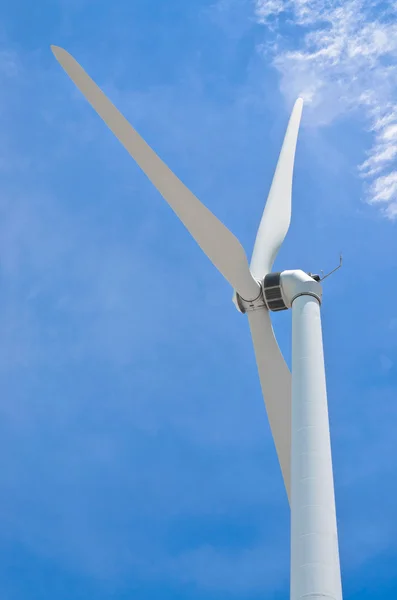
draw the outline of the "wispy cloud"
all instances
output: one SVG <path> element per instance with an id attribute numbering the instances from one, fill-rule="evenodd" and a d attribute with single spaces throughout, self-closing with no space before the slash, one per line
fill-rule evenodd
<path id="1" fill-rule="evenodd" d="M 281 77 L 281 88 L 290 101 L 299 94 L 305 98 L 311 112 L 311 122 L 317 125 L 327 124 L 348 111 L 360 110 L 366 121 L 373 142 L 367 152 L 367 158 L 359 167 L 359 173 L 365 180 L 366 198 L 369 203 L 379 204 L 383 213 L 390 219 L 397 218 L 397 105 L 395 101 L 397 89 L 397 9 L 395 4 L 376 1 L 356 0 L 339 1 L 311 0 L 256 0 L 255 14 L 258 22 L 266 26 L 273 33 L 260 50 L 270 56 Z"/>

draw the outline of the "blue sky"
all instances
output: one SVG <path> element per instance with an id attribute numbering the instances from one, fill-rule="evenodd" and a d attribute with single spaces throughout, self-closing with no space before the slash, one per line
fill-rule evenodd
<path id="1" fill-rule="evenodd" d="M 163 598 L 201 600 L 287 598 L 289 581 L 289 511 L 263 405 L 246 319 L 233 308 L 230 288 L 197 247 L 159 195 L 70 82 L 49 51 L 52 43 L 70 50 L 152 146 L 193 191 L 237 235 L 250 254 L 293 100 L 300 93 L 307 99 L 296 160 L 292 225 L 275 268 L 332 269 L 343 250 L 344 268 L 324 284 L 323 320 L 344 592 L 349 599 L 395 599 L 397 591 L 396 448 L 397 390 L 396 231 L 397 198 L 396 15 L 389 4 L 348 0 L 341 4 L 319 0 L 217 0 L 162 1 L 18 0 L 3 6 L 0 33 L 0 452 L 0 593 L 7 600 Z M 290 314 L 275 318 L 276 333 L 288 361 L 290 356 Z"/>

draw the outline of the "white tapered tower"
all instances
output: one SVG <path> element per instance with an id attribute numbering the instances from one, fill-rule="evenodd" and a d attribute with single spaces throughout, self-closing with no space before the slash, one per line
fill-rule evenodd
<path id="1" fill-rule="evenodd" d="M 291 427 L 291 600 L 341 600 L 342 596 L 332 463 L 320 310 L 322 289 L 320 284 L 303 272 L 284 272 L 284 287 L 292 308 L 292 404 Z"/>

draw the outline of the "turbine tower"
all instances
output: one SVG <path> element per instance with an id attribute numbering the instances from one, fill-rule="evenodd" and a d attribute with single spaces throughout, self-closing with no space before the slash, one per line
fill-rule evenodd
<path id="1" fill-rule="evenodd" d="M 234 289 L 234 301 L 239 311 L 248 317 L 266 409 L 291 510 L 291 600 L 342 600 L 342 593 L 330 438 L 320 310 L 322 291 L 319 277 L 299 270 L 272 272 L 273 263 L 288 231 L 291 217 L 291 202 L 294 159 L 303 103 L 302 98 L 296 101 L 291 115 L 268 197 L 258 231 L 250 265 L 239 241 L 186 187 L 145 142 L 70 54 L 60 47 L 52 46 L 53 53 L 63 68 L 89 102 L 155 186 L 211 261 Z M 270 312 L 286 310 L 292 308 L 292 377 L 279 348 L 271 325 Z"/>

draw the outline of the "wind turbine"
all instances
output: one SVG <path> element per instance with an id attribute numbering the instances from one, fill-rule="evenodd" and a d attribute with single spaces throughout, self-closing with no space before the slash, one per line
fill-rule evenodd
<path id="1" fill-rule="evenodd" d="M 51 46 L 55 57 L 95 110 L 149 178 L 211 261 L 234 289 L 234 301 L 239 311 L 248 317 L 265 404 L 291 510 L 291 600 L 342 600 L 342 593 L 327 400 L 320 311 L 322 292 L 320 277 L 296 269 L 273 273 L 272 266 L 290 226 L 292 183 L 295 152 L 303 104 L 300 98 L 296 101 L 289 122 L 269 194 L 258 230 L 250 266 L 240 242 L 188 189 L 152 150 L 71 55 L 62 48 Z M 269 312 L 292 308 L 292 377 L 281 353 L 273 332 Z"/>

